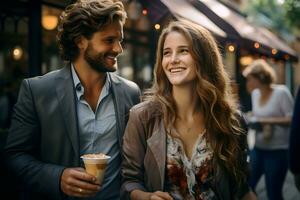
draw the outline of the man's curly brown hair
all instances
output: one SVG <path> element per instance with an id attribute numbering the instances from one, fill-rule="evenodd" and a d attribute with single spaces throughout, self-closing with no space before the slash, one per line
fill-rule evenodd
<path id="1" fill-rule="evenodd" d="M 60 52 L 63 59 L 67 61 L 74 61 L 78 56 L 79 50 L 75 42 L 82 36 L 90 40 L 94 33 L 100 30 L 105 26 L 117 21 L 124 24 L 127 16 L 123 5 L 121 1 L 113 0 L 78 0 L 77 2 L 68 6 L 62 13 L 60 17 L 60 21 L 58 27 L 57 41 L 58 41 Z"/>

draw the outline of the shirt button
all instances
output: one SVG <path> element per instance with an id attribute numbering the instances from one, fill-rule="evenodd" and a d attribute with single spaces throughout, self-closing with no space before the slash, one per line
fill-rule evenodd
<path id="1" fill-rule="evenodd" d="M 82 89 L 80 85 L 79 84 L 76 88 L 77 91 L 81 91 Z"/>

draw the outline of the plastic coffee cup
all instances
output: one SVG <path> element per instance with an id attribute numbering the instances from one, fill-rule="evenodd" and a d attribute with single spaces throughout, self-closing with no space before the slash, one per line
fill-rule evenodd
<path id="1" fill-rule="evenodd" d="M 87 173 L 96 177 L 97 179 L 97 183 L 98 181 L 100 185 L 101 184 L 103 180 L 106 168 L 108 164 L 108 161 L 110 158 L 111 157 L 104 154 L 100 153 L 98 154 L 86 154 L 81 156 L 81 157 L 83 160 L 85 167 Z"/>

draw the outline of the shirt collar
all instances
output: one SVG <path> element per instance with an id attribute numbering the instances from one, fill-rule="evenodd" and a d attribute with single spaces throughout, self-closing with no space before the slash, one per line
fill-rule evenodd
<path id="1" fill-rule="evenodd" d="M 84 93 L 84 88 L 81 83 L 79 78 L 75 70 L 73 63 L 71 63 L 71 70 L 73 78 L 73 81 L 74 87 L 76 91 L 76 95 L 79 101 L 81 99 Z M 100 99 L 101 99 L 108 95 L 111 85 L 111 81 L 107 72 L 106 76 L 105 85 L 104 83 L 103 89 L 101 93 Z"/>

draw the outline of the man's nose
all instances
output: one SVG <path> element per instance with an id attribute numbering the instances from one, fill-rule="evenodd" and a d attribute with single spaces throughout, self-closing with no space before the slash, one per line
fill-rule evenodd
<path id="1" fill-rule="evenodd" d="M 113 51 L 119 54 L 123 52 L 123 50 L 122 46 L 120 42 L 117 42 L 114 44 Z"/>

